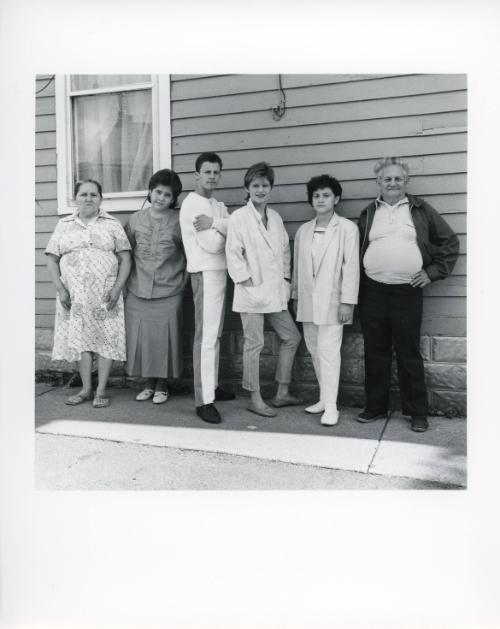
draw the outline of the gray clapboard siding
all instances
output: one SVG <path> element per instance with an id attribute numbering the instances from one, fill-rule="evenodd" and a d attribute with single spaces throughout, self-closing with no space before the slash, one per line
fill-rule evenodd
<path id="1" fill-rule="evenodd" d="M 39 132 L 35 133 L 35 150 L 42 149 L 54 149 L 55 151 L 56 145 L 56 135 L 54 130 L 49 132 Z"/>
<path id="2" fill-rule="evenodd" d="M 180 84 L 176 79 L 176 75 L 172 75 L 172 96 L 176 98 L 189 97 L 204 98 L 218 95 L 250 93 L 257 89 L 262 90 L 277 90 L 279 85 L 277 74 L 254 74 L 238 75 L 214 75 L 191 77 L 195 79 Z M 353 81 L 365 80 L 392 75 L 331 75 L 327 74 L 309 75 L 303 74 L 301 75 L 286 75 L 287 87 L 296 87 L 343 83 Z"/>
<path id="3" fill-rule="evenodd" d="M 465 79 L 463 75 L 426 75 L 392 76 L 367 80 L 362 78 L 342 83 L 331 82 L 321 85 L 304 86 L 297 88 L 289 87 L 287 82 L 289 75 L 282 75 L 287 98 L 287 106 L 320 105 L 328 103 L 360 101 L 420 94 L 465 90 Z M 244 88 L 243 93 L 238 94 L 234 89 L 221 92 L 214 89 L 204 91 L 200 82 L 196 90 L 196 80 L 187 84 L 172 82 L 172 115 L 174 119 L 192 116 L 222 114 L 233 112 L 253 111 L 262 109 L 263 98 L 266 98 L 266 106 L 274 106 L 278 100 L 278 84 L 277 75 L 270 75 L 274 80 L 254 78 L 260 75 L 241 75 L 245 78 L 251 76 L 254 89 Z"/>
<path id="4" fill-rule="evenodd" d="M 55 165 L 47 165 L 45 166 L 35 166 L 35 179 L 37 183 L 57 182 L 57 170 Z"/>
<path id="5" fill-rule="evenodd" d="M 36 299 L 36 314 L 49 315 L 54 316 L 55 312 L 55 300 L 52 296 L 51 298 L 40 298 Z"/>
<path id="6" fill-rule="evenodd" d="M 55 287 L 50 281 L 48 282 L 37 280 L 35 290 L 35 299 L 55 299 L 56 293 Z"/>
<path id="7" fill-rule="evenodd" d="M 56 131 L 56 120 L 55 115 L 45 115 L 37 117 L 37 132 Z"/>
<path id="8" fill-rule="evenodd" d="M 35 166 L 52 165 L 56 166 L 56 153 L 54 149 L 39 149 L 35 151 Z M 37 126 L 38 124 L 38 117 L 37 119 Z"/>
<path id="9" fill-rule="evenodd" d="M 35 184 L 35 198 L 40 201 L 45 200 L 53 200 L 57 198 L 57 183 L 53 181 L 49 182 L 39 182 Z"/>
<path id="10" fill-rule="evenodd" d="M 217 147 L 222 150 L 297 146 L 345 141 L 353 139 L 378 139 L 414 136 L 430 130 L 446 135 L 448 129 L 453 130 L 466 127 L 467 121 L 467 112 L 452 112 L 447 113 L 404 117 L 367 121 L 322 124 L 283 129 L 277 126 L 273 131 L 259 129 L 249 132 L 206 133 L 198 136 L 189 136 L 173 139 L 172 144 L 175 153 L 189 153 L 213 150 Z"/>
<path id="11" fill-rule="evenodd" d="M 40 96 L 37 96 L 36 101 L 36 105 L 35 109 L 36 115 L 40 115 L 55 114 L 55 98 L 52 96 L 47 96 L 44 91 Z"/>
<path id="12" fill-rule="evenodd" d="M 335 163 L 350 160 L 356 161 L 367 160 L 377 161 L 381 156 L 396 155 L 405 157 L 462 152 L 466 151 L 466 134 L 462 132 L 435 136 L 416 136 L 409 138 L 400 138 L 361 140 L 354 139 L 344 142 L 336 142 L 331 139 L 325 143 L 308 146 L 292 147 L 265 147 L 265 159 L 275 166 L 311 164 L 327 162 Z M 228 150 L 217 150 L 224 163 L 224 168 L 244 168 L 263 159 L 263 148 L 249 149 L 234 147 Z M 174 149 L 173 157 L 175 170 L 180 173 L 193 173 L 195 160 L 200 151 L 196 150 L 187 154 L 177 154 Z"/>
<path id="13" fill-rule="evenodd" d="M 35 248 L 38 249 L 45 249 L 48 243 L 51 234 L 49 233 L 36 233 L 35 236 Z"/>
<path id="14" fill-rule="evenodd" d="M 36 312 L 35 317 L 35 327 L 42 329 L 53 329 L 54 325 L 54 315 L 50 315 L 42 314 Z"/>
<path id="15" fill-rule="evenodd" d="M 57 203 L 56 199 L 51 199 L 43 200 L 45 199 L 40 199 L 36 198 L 36 216 L 50 216 L 57 215 Z"/>
<path id="16" fill-rule="evenodd" d="M 285 115 L 279 122 L 280 128 L 284 128 L 325 123 L 388 118 L 466 110 L 466 91 L 431 95 L 422 95 L 376 101 L 362 101 L 350 103 L 288 107 Z M 276 123 L 268 106 L 262 111 L 244 113 L 186 118 L 172 121 L 172 137 L 204 134 L 208 128 L 213 132 L 220 132 L 275 128 Z"/>
<path id="17" fill-rule="evenodd" d="M 467 322 L 466 317 L 457 317 L 445 314 L 444 316 L 428 315 L 425 312 L 425 308 L 427 299 L 424 299 L 424 314 L 421 329 L 421 334 L 424 335 L 440 336 L 459 337 L 465 337 L 467 333 Z"/>
<path id="18" fill-rule="evenodd" d="M 46 266 L 37 266 L 35 267 L 36 275 L 36 282 L 44 283 L 50 283 L 51 285 L 51 280 Z"/>

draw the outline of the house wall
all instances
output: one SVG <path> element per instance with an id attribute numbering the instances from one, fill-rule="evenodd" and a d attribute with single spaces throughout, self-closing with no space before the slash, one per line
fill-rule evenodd
<path id="1" fill-rule="evenodd" d="M 464 414 L 466 407 L 465 357 L 466 311 L 466 135 L 467 113 L 466 79 L 465 75 L 283 75 L 282 80 L 288 105 L 283 119 L 275 121 L 270 110 L 279 101 L 278 75 L 173 75 L 171 85 L 172 167 L 180 174 L 185 192 L 192 190 L 194 160 L 201 151 L 216 150 L 225 162 L 217 197 L 232 209 L 244 203 L 242 185 L 245 168 L 257 161 L 266 160 L 275 167 L 276 179 L 271 205 L 281 213 L 292 241 L 298 226 L 314 215 L 305 200 L 305 183 L 313 174 L 331 173 L 341 181 L 345 193 L 338 213 L 353 220 L 376 194 L 372 167 L 380 156 L 400 155 L 409 163 L 411 175 L 409 191 L 429 201 L 460 236 L 461 252 L 452 276 L 425 289 L 422 346 L 431 406 L 437 413 Z M 44 266 L 43 249 L 57 220 L 56 191 L 54 84 L 37 96 L 36 145 L 36 265 L 36 320 L 39 349 L 38 368 L 52 368 L 48 358 L 54 310 L 54 293 Z M 363 405 L 362 339 L 356 321 L 344 336 L 340 402 Z M 222 375 L 237 382 L 241 375 L 241 325 L 228 306 L 222 350 Z M 315 387 L 310 359 L 302 346 L 296 365 L 295 377 L 305 394 Z M 274 333 L 268 330 L 262 362 L 262 378 L 271 380 L 278 350 Z M 192 309 L 189 294 L 186 298 L 186 357 L 189 376 L 189 350 L 191 339 Z M 43 85 L 46 77 L 38 77 L 37 86 Z"/>

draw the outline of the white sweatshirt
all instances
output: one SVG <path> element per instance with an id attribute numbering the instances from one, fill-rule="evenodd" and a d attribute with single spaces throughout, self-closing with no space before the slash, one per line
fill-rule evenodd
<path id="1" fill-rule="evenodd" d="M 227 268 L 225 248 L 227 229 L 227 222 L 229 215 L 225 204 L 213 198 L 206 198 L 195 192 L 190 192 L 183 201 L 180 211 L 180 225 L 187 262 L 187 271 L 191 273 L 209 270 L 222 270 Z M 213 217 L 214 221 L 211 228 L 203 231 L 196 231 L 193 224 L 195 217 L 202 214 Z"/>

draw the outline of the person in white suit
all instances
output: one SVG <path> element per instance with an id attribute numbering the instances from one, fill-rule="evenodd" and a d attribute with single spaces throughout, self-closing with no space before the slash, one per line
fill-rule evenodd
<path id="1" fill-rule="evenodd" d="M 268 320 L 281 341 L 276 372 L 278 387 L 276 395 L 271 402 L 276 407 L 299 405 L 300 401 L 289 393 L 293 363 L 301 337 L 288 309 L 288 302 L 290 298 L 291 260 L 289 238 L 279 214 L 267 205 L 274 182 L 274 171 L 265 161 L 250 166 L 244 178 L 244 186 L 248 196 L 247 205 L 233 212 L 228 221 L 226 252 L 228 271 L 235 284 L 234 290 L 233 311 L 240 313 L 244 336 L 243 359 L 243 388 L 249 391 L 251 399 L 248 410 L 266 417 L 273 417 L 277 412 L 263 401 L 260 391 L 259 368 L 260 354 L 264 344 L 264 318 Z"/>
<path id="2" fill-rule="evenodd" d="M 306 345 L 310 353 L 320 389 L 320 398 L 317 403 L 304 409 L 309 413 L 322 413 L 321 425 L 332 426 L 338 423 L 337 400 L 341 358 L 340 353 L 344 325 L 352 322 L 354 306 L 357 302 L 359 283 L 359 240 L 358 229 L 354 223 L 337 215 L 335 208 L 342 198 L 342 187 L 336 179 L 328 175 L 313 177 L 307 184 L 308 200 L 316 212 L 316 217 L 299 228 L 295 236 L 292 293 L 298 321 L 302 321 Z"/>

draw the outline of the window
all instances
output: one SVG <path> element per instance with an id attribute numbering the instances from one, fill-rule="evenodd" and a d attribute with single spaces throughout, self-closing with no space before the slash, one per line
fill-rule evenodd
<path id="1" fill-rule="evenodd" d="M 58 168 L 58 213 L 72 212 L 75 181 L 90 178 L 98 180 L 103 186 L 103 208 L 109 211 L 137 210 L 141 205 L 147 191 L 147 184 L 153 171 L 170 165 L 170 101 L 168 76 L 136 75 L 69 75 L 56 77 L 57 164 Z"/>

